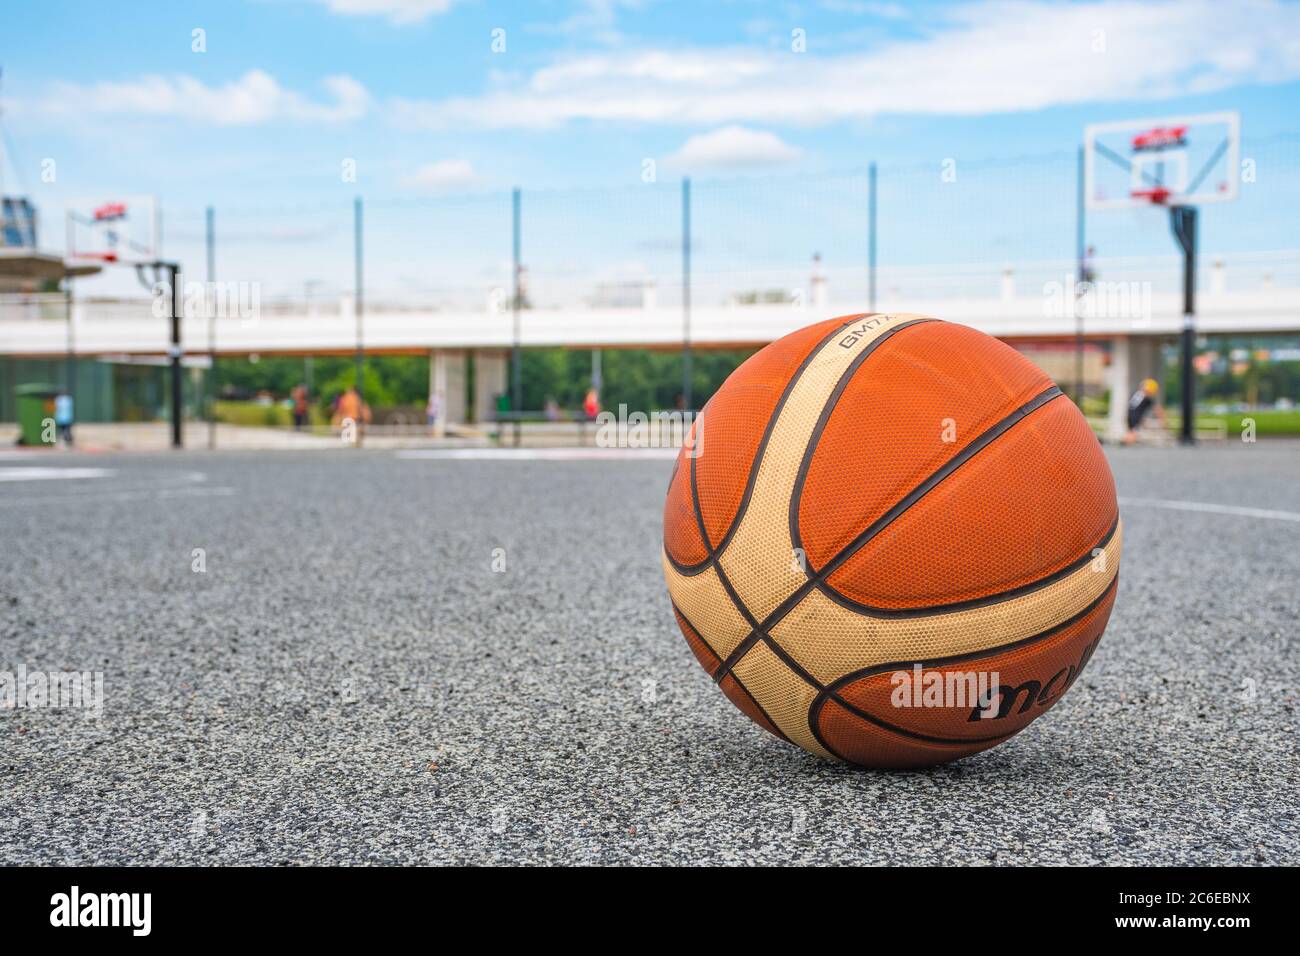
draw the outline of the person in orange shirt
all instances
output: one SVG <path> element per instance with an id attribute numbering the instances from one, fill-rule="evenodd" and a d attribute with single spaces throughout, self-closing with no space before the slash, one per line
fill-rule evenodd
<path id="1" fill-rule="evenodd" d="M 583 405 L 585 415 L 590 420 L 595 420 L 601 409 L 600 403 L 596 389 L 592 388 L 586 393 Z"/>
<path id="2" fill-rule="evenodd" d="M 362 399 L 355 386 L 349 388 L 339 398 L 335 408 L 333 423 L 336 428 L 342 427 L 344 422 L 349 419 L 358 426 L 358 436 L 360 432 L 360 428 L 371 421 L 371 411 L 369 407 Z"/>

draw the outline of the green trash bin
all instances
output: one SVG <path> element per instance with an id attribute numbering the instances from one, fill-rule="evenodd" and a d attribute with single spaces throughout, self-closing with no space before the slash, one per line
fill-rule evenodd
<path id="1" fill-rule="evenodd" d="M 18 444 L 26 446 L 40 446 L 48 443 L 42 441 L 45 420 L 54 418 L 56 397 L 60 394 L 58 389 L 52 386 L 43 384 L 29 384 L 15 387 L 15 393 L 19 431 Z"/>

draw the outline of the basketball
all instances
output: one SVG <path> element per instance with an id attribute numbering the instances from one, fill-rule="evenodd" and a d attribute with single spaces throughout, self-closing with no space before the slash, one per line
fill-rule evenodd
<path id="1" fill-rule="evenodd" d="M 1116 592 L 1122 539 L 1115 487 L 1107 461 L 1084 416 L 1043 371 L 1010 346 L 973 329 L 927 317 L 902 313 L 849 315 L 812 325 L 768 345 L 739 366 L 704 407 L 677 458 L 664 507 L 663 567 L 677 622 L 697 660 L 735 706 L 772 734 L 820 756 L 878 768 L 921 768 L 967 756 L 1007 740 L 1052 706 L 1077 681 L 1101 640 Z"/>

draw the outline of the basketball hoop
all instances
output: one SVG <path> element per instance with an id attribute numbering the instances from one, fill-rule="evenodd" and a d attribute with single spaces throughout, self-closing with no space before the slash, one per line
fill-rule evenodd
<path id="1" fill-rule="evenodd" d="M 93 219 L 100 222 L 119 220 L 124 219 L 127 214 L 127 205 L 122 202 L 109 202 L 93 210 Z"/>
<path id="2" fill-rule="evenodd" d="M 1165 205 L 1172 194 L 1172 190 L 1165 187 L 1153 187 L 1149 188 L 1133 190 L 1129 193 L 1134 199 L 1145 200 L 1156 205 Z"/>
<path id="3" fill-rule="evenodd" d="M 1089 125 L 1085 130 L 1084 153 L 1084 188 L 1087 210 L 1164 207 L 1171 208 L 1235 200 L 1240 172 L 1240 122 L 1235 112 L 1203 115 L 1141 119 Z"/>
<path id="4" fill-rule="evenodd" d="M 1194 445 L 1196 373 L 1193 364 L 1196 348 L 1196 276 L 1199 205 L 1236 200 L 1240 169 L 1240 117 L 1235 111 L 1214 114 L 1148 119 L 1087 125 L 1084 132 L 1083 163 L 1083 197 L 1088 210 L 1154 207 L 1168 209 L 1171 229 L 1183 257 L 1183 324 L 1180 337 L 1181 397 L 1181 442 Z"/>
<path id="5" fill-rule="evenodd" d="M 143 262 L 154 262 L 160 258 L 161 216 L 156 198 L 149 195 L 119 195 L 115 196 L 67 200 L 65 216 L 67 232 L 66 255 L 69 260 L 85 259 L 105 264 L 128 265 Z"/>
<path id="6" fill-rule="evenodd" d="M 1132 151 L 1155 150 L 1186 146 L 1187 124 L 1168 127 L 1158 127 L 1148 130 L 1133 137 L 1131 141 Z"/>

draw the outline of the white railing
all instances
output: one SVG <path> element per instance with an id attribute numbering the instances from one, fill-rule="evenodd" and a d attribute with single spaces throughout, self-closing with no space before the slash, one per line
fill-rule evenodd
<path id="1" fill-rule="evenodd" d="M 52 294 L 0 294 L 0 319 L 7 321 L 32 321 L 51 320 L 66 321 L 68 313 L 68 300 L 62 293 Z"/>
<path id="2" fill-rule="evenodd" d="M 1078 267 L 1074 260 L 1057 260 L 880 266 L 877 276 L 878 300 L 883 303 L 959 299 L 1002 301 L 1043 297 L 1045 286 L 1074 278 Z M 699 271 L 692 278 L 692 302 L 702 308 L 784 304 L 822 311 L 852 311 L 866 306 L 868 278 L 865 266 L 820 269 L 816 282 L 810 267 Z M 681 307 L 680 276 L 643 277 L 618 283 L 630 292 L 610 302 L 603 301 L 611 282 L 586 276 L 554 276 L 530 275 L 530 312 L 599 310 L 631 313 Z M 1300 249 L 1243 253 L 1206 253 L 1198 261 L 1198 288 L 1204 294 L 1228 294 L 1300 289 Z M 399 293 L 381 288 L 367 291 L 365 305 L 368 313 L 410 313 L 414 315 L 508 311 L 509 300 L 497 287 L 482 287 Z M 1175 293 L 1181 289 L 1181 259 L 1171 256 L 1097 258 L 1089 264 L 1099 281 L 1149 283 L 1152 293 Z M 336 318 L 354 315 L 351 291 L 332 295 L 259 295 L 259 315 L 274 318 Z M 60 294 L 46 295 L 0 295 L 0 320 L 66 319 L 65 298 Z M 90 322 L 139 318 L 151 306 L 148 296 L 101 298 L 78 294 L 79 312 Z M 640 296 L 631 294 L 639 281 Z"/>

